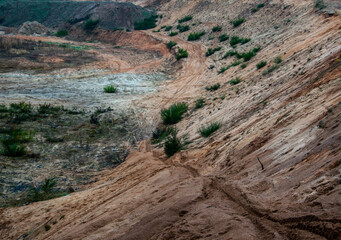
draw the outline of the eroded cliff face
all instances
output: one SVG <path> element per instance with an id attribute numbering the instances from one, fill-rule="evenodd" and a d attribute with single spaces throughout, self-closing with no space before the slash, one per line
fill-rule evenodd
<path id="1" fill-rule="evenodd" d="M 135 107 L 147 110 L 155 125 L 160 122 L 159 110 L 176 102 L 186 102 L 193 106 L 196 99 L 205 98 L 205 106 L 199 109 L 191 109 L 183 120 L 175 126 L 179 129 L 179 136 L 186 136 L 190 144 L 182 151 L 167 159 L 162 149 L 146 140 L 142 142 L 137 150 L 132 150 L 126 161 L 115 169 L 101 172 L 97 181 L 84 190 L 64 197 L 20 207 L 2 209 L 0 234 L 3 239 L 155 239 L 339 239 L 341 223 L 340 177 L 341 149 L 341 38 L 341 17 L 336 13 L 332 16 L 316 10 L 312 1 L 267 1 L 256 11 L 251 11 L 258 5 L 247 1 L 171 1 L 158 6 L 158 11 L 164 15 L 159 26 L 168 25 L 176 29 L 177 20 L 190 14 L 194 18 L 187 23 L 192 30 L 170 37 L 163 29 L 159 32 L 145 31 L 139 34 L 150 37 L 155 41 L 143 50 L 150 52 L 154 45 L 172 40 L 178 42 L 177 46 L 188 50 L 190 56 L 175 63 L 168 52 L 162 52 L 163 58 L 145 65 L 151 69 L 173 62 L 174 79 L 165 83 L 159 91 L 133 103 Z M 236 61 L 234 57 L 223 57 L 227 51 L 247 52 L 257 47 L 261 48 L 252 59 L 246 62 L 247 67 L 233 66 L 218 75 L 217 70 Z M 202 138 L 197 131 L 201 126 L 216 121 L 222 124 L 219 130 L 207 138 Z M 230 37 L 237 36 L 251 39 L 248 43 L 231 48 L 229 41 L 220 42 L 218 37 L 225 33 Z M 187 41 L 188 33 L 206 31 L 205 35 L 195 42 Z M 205 56 L 206 49 L 221 46 L 222 50 L 209 57 Z M 247 20 L 235 29 L 229 21 L 242 17 Z M 220 88 L 214 92 L 206 91 L 205 87 L 220 82 Z M 258 70 L 255 64 L 266 60 L 267 66 Z M 212 33 L 212 27 L 222 25 L 222 32 Z M 242 80 L 236 85 L 231 85 L 229 81 L 238 77 Z M 129 42 L 131 35 L 127 34 L 119 40 Z M 135 66 L 128 71 L 142 71 Z M 278 56 L 283 61 L 273 61 Z M 47 232 L 45 226 L 51 227 Z"/>

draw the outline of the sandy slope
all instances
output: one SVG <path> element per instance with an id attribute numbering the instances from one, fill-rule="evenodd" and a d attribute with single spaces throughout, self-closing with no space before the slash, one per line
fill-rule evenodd
<path id="1" fill-rule="evenodd" d="M 157 122 L 160 108 L 175 102 L 182 101 L 192 102 L 199 97 L 205 97 L 207 105 L 198 111 L 190 111 L 189 115 L 177 125 L 181 135 L 187 135 L 192 142 L 187 149 L 169 159 L 165 158 L 161 149 L 155 149 L 146 141 L 142 142 L 139 150 L 131 153 L 126 162 L 112 171 L 103 172 L 103 177 L 87 190 L 49 201 L 35 203 L 18 208 L 1 209 L 1 222 L 0 235 L 2 239 L 16 239 L 27 233 L 27 239 L 334 239 L 340 239 L 341 217 L 340 179 L 341 153 L 341 47 L 341 19 L 339 15 L 327 18 L 314 12 L 310 1 L 285 1 L 290 7 L 292 25 L 284 25 L 280 33 L 255 19 L 253 28 L 248 27 L 249 22 L 239 30 L 228 29 L 236 34 L 240 31 L 256 40 L 244 49 L 260 44 L 262 49 L 243 71 L 238 67 L 232 68 L 220 75 L 206 68 L 215 61 L 204 56 L 207 47 L 212 45 L 207 41 L 191 43 L 184 40 L 187 35 L 171 38 L 162 33 L 146 33 L 158 41 L 166 42 L 173 38 L 182 47 L 188 49 L 190 57 L 182 62 L 183 67 L 177 74 L 175 80 L 167 84 L 162 91 L 135 104 L 149 109 L 151 117 Z M 278 54 L 283 60 L 279 69 L 265 76 L 254 65 L 265 58 L 269 62 Z M 201 125 L 213 121 L 221 121 L 223 127 L 209 138 L 202 140 L 197 131 Z M 199 7 L 192 1 L 183 8 L 198 18 L 206 16 L 205 12 L 195 11 Z M 204 91 L 204 87 L 218 82 L 223 86 L 214 93 Z M 230 86 L 227 82 L 238 75 L 244 81 L 237 86 Z M 169 24 L 186 12 L 166 16 L 164 21 Z M 284 4 L 281 0 L 269 6 L 273 13 L 272 18 L 276 17 L 278 4 Z M 234 11 L 241 3 L 235 2 L 229 11 Z M 177 1 L 171 1 L 164 9 L 172 7 Z M 266 169 L 262 170 L 257 158 L 261 161 Z M 45 225 L 51 225 L 50 231 L 45 231 Z M 213 1 L 218 5 L 224 1 Z M 215 22 L 207 25 L 208 30 Z M 208 7 L 204 11 L 214 11 Z"/>

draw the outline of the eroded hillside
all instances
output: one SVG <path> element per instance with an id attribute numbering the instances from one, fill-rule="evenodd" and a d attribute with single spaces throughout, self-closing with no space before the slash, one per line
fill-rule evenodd
<path id="1" fill-rule="evenodd" d="M 96 181 L 67 196 L 18 207 L 1 209 L 1 222 L 0 235 L 2 239 L 239 239 L 340 239 L 341 217 L 340 183 L 341 145 L 341 18 L 337 11 L 340 7 L 336 1 L 324 1 L 326 8 L 315 7 L 315 1 L 274 0 L 255 3 L 251 1 L 158 1 L 136 1 L 141 4 L 155 6 L 158 13 L 164 15 L 153 30 L 129 33 L 110 33 L 98 30 L 97 34 L 87 38 L 104 41 L 99 43 L 90 43 L 97 47 L 89 52 L 94 62 L 80 67 L 86 69 L 95 65 L 112 73 L 136 73 L 163 72 L 172 79 L 162 83 L 156 91 L 132 100 L 130 105 L 136 109 L 143 109 L 141 120 L 148 121 L 153 129 L 162 128 L 160 110 L 178 102 L 186 102 L 190 107 L 181 121 L 174 126 L 179 130 L 178 137 L 185 139 L 186 145 L 183 150 L 168 158 L 163 151 L 162 143 L 152 144 L 148 137 L 130 152 L 125 162 L 113 169 L 108 169 L 96 174 Z M 204 139 L 198 132 L 200 128 L 214 122 L 221 124 L 219 129 Z M 174 56 L 181 48 L 188 50 L 188 57 L 176 61 Z M 188 35 L 205 32 L 194 41 L 188 41 Z M 172 41 L 178 44 L 168 51 L 164 45 Z M 196 106 L 196 101 L 201 98 L 204 102 L 201 107 Z M 177 25 L 188 26 L 188 30 L 181 31 Z M 121 47 L 112 49 L 111 41 Z M 212 54 L 208 52 L 208 48 L 217 49 Z M 135 56 L 140 56 L 143 61 L 139 62 Z M 190 16 L 179 24 L 185 16 Z"/>

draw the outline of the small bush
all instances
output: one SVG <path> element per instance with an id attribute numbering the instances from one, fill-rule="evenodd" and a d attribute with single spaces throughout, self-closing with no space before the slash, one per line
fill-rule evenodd
<path id="1" fill-rule="evenodd" d="M 279 57 L 277 57 L 272 61 L 276 64 L 280 64 L 282 61 L 281 57 L 277 56 Z"/>
<path id="2" fill-rule="evenodd" d="M 172 28 L 172 26 L 167 26 L 165 29 L 165 31 L 170 31 Z"/>
<path id="3" fill-rule="evenodd" d="M 154 131 L 153 132 L 152 139 L 152 143 L 155 144 L 162 142 L 165 139 L 172 133 L 175 131 L 176 131 L 176 129 L 171 127 L 160 127 L 162 128 L 158 128 Z"/>
<path id="4" fill-rule="evenodd" d="M 190 33 L 187 40 L 189 41 L 193 41 L 198 40 L 202 37 L 201 36 L 205 34 L 205 32 L 193 32 L 195 33 Z"/>
<path id="5" fill-rule="evenodd" d="M 54 191 L 53 189 L 55 186 L 57 182 L 54 180 L 50 178 L 49 178 L 47 179 L 37 187 L 31 188 L 27 196 L 27 201 L 30 202 L 35 202 L 48 200 L 54 198 L 59 197 L 66 194 L 60 191 Z"/>
<path id="6" fill-rule="evenodd" d="M 257 5 L 258 10 L 259 9 L 263 7 L 264 7 L 264 3 L 261 3 Z"/>
<path id="7" fill-rule="evenodd" d="M 1 138 L 2 149 L 1 153 L 6 156 L 18 157 L 26 154 L 26 146 L 22 144 L 31 141 L 33 137 L 33 133 L 30 131 L 24 131 L 20 129 L 11 129 L 8 134 L 4 134 Z"/>
<path id="8" fill-rule="evenodd" d="M 261 48 L 262 47 L 255 47 L 255 49 L 254 47 L 252 51 L 255 53 L 259 52 Z"/>
<path id="9" fill-rule="evenodd" d="M 179 33 L 177 32 L 171 32 L 170 31 L 169 36 L 175 36 Z"/>
<path id="10" fill-rule="evenodd" d="M 246 21 L 245 20 L 244 18 L 239 18 L 233 21 L 231 21 L 231 23 L 235 29 L 237 27 Z"/>
<path id="11" fill-rule="evenodd" d="M 231 66 L 227 66 L 225 67 L 221 67 L 219 71 L 218 70 L 218 74 L 224 73 L 224 72 L 228 70 Z"/>
<path id="12" fill-rule="evenodd" d="M 230 45 L 233 47 L 238 44 L 240 43 L 243 44 L 249 43 L 248 42 L 252 39 L 248 38 L 241 38 L 237 36 L 232 36 L 230 40 Z"/>
<path id="13" fill-rule="evenodd" d="M 182 150 L 183 146 L 183 144 L 180 138 L 177 137 L 177 130 L 175 131 L 173 131 L 167 138 L 164 144 L 164 150 L 165 154 L 169 157 L 173 156 L 174 154 Z"/>
<path id="14" fill-rule="evenodd" d="M 263 71 L 263 73 L 261 74 L 266 75 L 270 73 L 279 68 L 279 65 L 275 64 L 274 65 L 269 67 L 267 70 Z"/>
<path id="15" fill-rule="evenodd" d="M 1 104 L 0 105 L 0 113 L 8 112 L 9 111 L 5 105 Z"/>
<path id="16" fill-rule="evenodd" d="M 145 30 L 153 28 L 154 28 L 158 25 L 156 25 L 157 19 L 158 16 L 154 14 L 149 17 L 146 18 L 139 22 L 135 22 L 134 25 L 134 29 L 137 30 Z"/>
<path id="17" fill-rule="evenodd" d="M 234 67 L 232 66 L 237 66 L 243 62 L 237 60 L 235 61 L 234 61 L 229 65 L 231 66 Z"/>
<path id="18" fill-rule="evenodd" d="M 205 102 L 206 101 L 202 98 L 198 99 L 195 101 L 195 107 L 193 108 L 198 109 L 204 106 Z"/>
<path id="19" fill-rule="evenodd" d="M 317 0 L 315 4 L 315 8 L 319 9 L 320 10 L 326 8 L 326 6 L 323 0 Z"/>
<path id="20" fill-rule="evenodd" d="M 250 51 L 245 53 L 235 55 L 237 56 L 237 58 L 241 59 L 239 58 L 243 58 L 245 62 L 250 60 L 251 59 L 255 56 L 256 56 L 256 53 L 254 51 Z"/>
<path id="21" fill-rule="evenodd" d="M 242 80 L 238 77 L 234 78 L 236 79 L 232 79 L 231 81 L 228 82 L 232 85 L 236 85 L 240 83 L 241 81 Z"/>
<path id="22" fill-rule="evenodd" d="M 167 47 L 168 49 L 172 49 L 173 47 L 177 45 L 177 43 L 173 41 L 171 41 L 167 43 Z"/>
<path id="23" fill-rule="evenodd" d="M 218 25 L 212 28 L 212 32 L 221 32 L 222 31 L 222 27 Z"/>
<path id="24" fill-rule="evenodd" d="M 177 54 L 176 52 L 176 56 L 175 56 L 177 60 L 179 60 L 183 58 L 187 58 L 189 54 L 188 54 L 187 50 L 180 48 L 179 47 Z"/>
<path id="25" fill-rule="evenodd" d="M 224 56 L 223 55 L 223 59 L 224 59 L 228 57 L 233 56 L 239 54 L 235 51 L 233 51 L 229 50 L 231 51 L 226 52 Z"/>
<path id="26" fill-rule="evenodd" d="M 256 8 L 252 8 L 251 11 L 253 13 L 257 12 L 259 10 Z"/>
<path id="27" fill-rule="evenodd" d="M 260 69 L 267 65 L 267 62 L 266 61 L 262 61 L 260 62 L 256 65 L 257 69 Z"/>
<path id="28" fill-rule="evenodd" d="M 60 30 L 56 32 L 55 35 L 57 37 L 63 37 L 68 35 L 68 31 L 66 30 Z"/>
<path id="29" fill-rule="evenodd" d="M 219 89 L 220 87 L 220 83 L 215 84 L 204 88 L 208 91 L 215 91 Z"/>
<path id="30" fill-rule="evenodd" d="M 219 41 L 221 42 L 225 41 L 229 39 L 229 36 L 225 34 L 223 34 L 219 36 Z"/>
<path id="31" fill-rule="evenodd" d="M 172 105 L 167 109 L 165 109 L 161 110 L 161 117 L 163 121 L 164 124 L 169 125 L 178 123 L 182 118 L 182 115 L 187 112 L 188 108 L 188 105 L 185 103 L 176 103 Z"/>
<path id="32" fill-rule="evenodd" d="M 221 47 L 217 47 L 213 49 L 209 48 L 206 53 L 206 56 L 210 56 L 214 54 L 216 52 L 221 50 Z"/>
<path id="33" fill-rule="evenodd" d="M 84 23 L 83 28 L 84 30 L 89 31 L 93 31 L 99 23 L 99 20 L 94 20 L 90 18 L 91 19 L 89 19 Z"/>
<path id="34" fill-rule="evenodd" d="M 181 23 L 189 21 L 193 19 L 194 18 L 190 15 L 187 16 L 186 16 L 183 18 L 178 20 L 179 23 Z"/>
<path id="35" fill-rule="evenodd" d="M 240 66 L 242 68 L 240 69 L 245 69 L 247 66 L 247 64 L 245 63 Z"/>
<path id="36" fill-rule="evenodd" d="M 203 137 L 208 137 L 213 133 L 219 129 L 221 125 L 221 123 L 215 122 L 213 123 L 212 123 L 205 127 L 201 127 L 199 130 L 200 135 Z"/>
<path id="37" fill-rule="evenodd" d="M 63 108 L 58 106 L 54 107 L 50 104 L 46 103 L 42 104 L 41 103 L 37 109 L 37 112 L 40 114 L 51 114 L 64 110 Z"/>
<path id="38" fill-rule="evenodd" d="M 112 85 L 108 85 L 104 87 L 104 92 L 109 93 L 115 93 L 117 90 L 118 89 L 114 86 Z"/>
<path id="39" fill-rule="evenodd" d="M 190 30 L 190 27 L 187 25 L 177 25 L 177 30 L 178 28 L 179 32 L 185 32 Z"/>
<path id="40" fill-rule="evenodd" d="M 29 103 L 22 102 L 18 103 L 11 103 L 10 106 L 9 110 L 10 112 L 23 113 L 32 113 L 33 109 L 33 106 Z"/>

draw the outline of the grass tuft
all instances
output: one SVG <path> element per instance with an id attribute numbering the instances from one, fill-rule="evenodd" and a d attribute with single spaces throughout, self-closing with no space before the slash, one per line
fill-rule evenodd
<path id="1" fill-rule="evenodd" d="M 231 23 L 235 29 L 237 27 L 246 21 L 245 20 L 244 18 L 243 18 L 238 18 L 238 19 L 231 21 Z"/>
<path id="2" fill-rule="evenodd" d="M 200 135 L 203 137 L 208 137 L 213 133 L 219 129 L 221 125 L 221 123 L 215 122 L 213 123 L 212 123 L 205 127 L 201 127 L 199 130 Z"/>
<path id="3" fill-rule="evenodd" d="M 104 87 L 104 92 L 107 93 L 116 93 L 117 89 L 115 86 L 111 85 L 108 85 Z"/>
<path id="4" fill-rule="evenodd" d="M 171 41 L 167 43 L 167 47 L 168 49 L 172 49 L 173 47 L 177 45 L 177 43 L 173 41 Z"/>
<path id="5" fill-rule="evenodd" d="M 176 52 L 176 56 L 175 56 L 177 60 L 179 60 L 183 58 L 187 58 L 189 54 L 188 54 L 187 50 L 180 48 L 179 47 L 177 54 Z"/>
<path id="6" fill-rule="evenodd" d="M 204 88 L 208 91 L 215 91 L 219 89 L 220 87 L 220 83 L 215 84 L 210 86 L 208 86 Z"/>
<path id="7" fill-rule="evenodd" d="M 267 62 L 266 61 L 262 61 L 260 62 L 256 65 L 257 69 L 260 69 L 267 65 Z"/>
<path id="8" fill-rule="evenodd" d="M 176 103 L 172 105 L 167 109 L 165 109 L 161 110 L 161 117 L 163 121 L 164 124 L 169 125 L 175 124 L 179 122 L 182 118 L 183 114 L 187 112 L 188 108 L 188 105 L 185 103 Z"/>
<path id="9" fill-rule="evenodd" d="M 193 19 L 194 18 L 190 15 L 188 15 L 178 20 L 179 23 L 181 23 L 189 21 Z"/>
<path id="10" fill-rule="evenodd" d="M 205 33 L 203 30 L 202 32 L 198 32 L 190 33 L 187 40 L 190 41 L 192 41 L 199 40 Z"/>
<path id="11" fill-rule="evenodd" d="M 167 138 L 164 144 L 164 151 L 168 158 L 172 156 L 176 153 L 182 150 L 183 148 L 183 144 L 180 138 L 177 137 L 177 132 L 178 132 L 175 128 L 175 130 L 171 132 L 169 136 Z"/>
<path id="12" fill-rule="evenodd" d="M 229 39 L 229 36 L 227 34 L 223 34 L 219 36 L 219 41 L 221 42 L 225 41 Z"/>
<path id="13" fill-rule="evenodd" d="M 198 99 L 195 101 L 195 107 L 193 108 L 197 109 L 202 108 L 205 104 L 205 100 L 202 98 Z"/>
<path id="14" fill-rule="evenodd" d="M 242 80 L 238 77 L 236 77 L 236 78 L 229 81 L 229 82 L 231 85 L 235 85 L 239 84 Z"/>
<path id="15" fill-rule="evenodd" d="M 212 28 L 212 32 L 221 32 L 222 31 L 222 27 L 218 25 Z"/>

